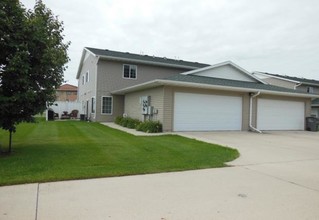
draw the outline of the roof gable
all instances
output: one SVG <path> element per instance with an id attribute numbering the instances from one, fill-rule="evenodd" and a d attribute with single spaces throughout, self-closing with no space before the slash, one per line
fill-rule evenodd
<path id="1" fill-rule="evenodd" d="M 249 82 L 253 82 L 264 83 L 259 79 L 246 70 L 242 68 L 230 61 L 226 61 L 226 62 L 221 63 L 207 67 L 183 73 L 181 74 L 186 75 L 192 75 L 209 77 L 225 79 L 242 81 Z"/>
<path id="2" fill-rule="evenodd" d="M 76 77 L 76 79 L 79 79 L 83 65 L 85 61 L 90 55 L 92 56 L 96 56 L 95 54 L 88 50 L 84 48 L 82 52 L 82 53 L 78 69 Z"/>

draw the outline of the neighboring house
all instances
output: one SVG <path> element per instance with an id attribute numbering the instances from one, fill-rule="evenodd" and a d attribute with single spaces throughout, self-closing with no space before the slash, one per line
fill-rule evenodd
<path id="1" fill-rule="evenodd" d="M 312 116 L 314 116 L 318 118 L 319 118 L 319 98 L 317 98 L 313 100 L 312 103 Z"/>
<path id="2" fill-rule="evenodd" d="M 49 107 L 46 112 L 46 116 L 47 120 L 53 120 L 53 118 L 57 119 L 58 118 L 60 119 L 64 117 L 64 118 L 68 118 L 70 117 L 75 118 L 79 118 L 82 113 L 82 109 L 81 105 L 77 100 L 77 91 L 78 87 L 73 85 L 67 84 L 65 84 L 61 86 L 56 90 L 56 101 L 50 106 Z M 79 114 L 74 114 L 74 112 L 76 112 Z"/>
<path id="3" fill-rule="evenodd" d="M 271 85 L 281 86 L 287 88 L 294 89 L 298 91 L 305 92 L 311 94 L 319 94 L 319 80 L 308 79 L 283 75 L 273 74 L 262 72 L 253 72 L 253 76 L 254 75 L 262 80 L 267 83 Z M 312 103 L 312 115 L 316 117 L 319 117 L 319 112 L 318 99 L 313 98 Z"/>
<path id="4" fill-rule="evenodd" d="M 69 84 L 65 84 L 61 86 L 56 90 L 56 101 L 76 101 L 77 99 L 77 86 L 74 86 Z"/>
<path id="5" fill-rule="evenodd" d="M 141 55 L 89 48 L 84 48 L 77 76 L 79 83 L 79 98 L 86 113 L 91 120 L 98 121 L 113 121 L 116 116 L 124 115 L 142 120 L 159 120 L 163 125 L 163 131 L 199 131 L 224 130 L 305 130 L 305 117 L 311 116 L 311 99 L 319 96 L 292 89 L 270 85 L 230 61 L 210 66 L 205 64 Z"/>

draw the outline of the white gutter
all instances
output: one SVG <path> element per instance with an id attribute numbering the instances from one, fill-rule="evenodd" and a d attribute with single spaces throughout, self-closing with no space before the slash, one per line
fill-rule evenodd
<path id="1" fill-rule="evenodd" d="M 260 91 L 259 90 L 256 94 L 252 95 L 250 95 L 250 103 L 249 101 L 250 105 L 250 109 L 249 112 L 250 116 L 249 121 L 249 128 L 253 131 L 260 133 L 262 133 L 261 131 L 256 128 L 252 126 L 252 102 L 253 98 L 258 97 L 256 96 L 260 95 Z"/>
<path id="2" fill-rule="evenodd" d="M 159 62 L 153 61 L 141 60 L 139 59 L 125 58 L 109 56 L 99 55 L 99 59 L 103 59 L 115 61 L 131 62 L 135 62 L 135 63 L 151 65 L 169 67 L 176 68 L 189 69 L 193 69 L 193 70 L 201 68 L 201 67 L 192 66 L 176 64 L 165 63 L 158 61 Z M 185 61 L 183 62 L 187 62 L 189 61 Z M 147 57 L 152 57 L 150 56 L 149 56 Z M 172 60 L 171 58 L 170 60 Z"/>
<path id="3" fill-rule="evenodd" d="M 142 90 L 147 88 L 151 88 L 157 86 L 161 86 L 165 85 L 172 86 L 177 86 L 197 88 L 208 89 L 225 90 L 239 92 L 254 92 L 258 93 L 259 91 L 263 93 L 263 94 L 288 96 L 306 98 L 319 98 L 319 95 L 306 93 L 298 93 L 284 92 L 268 90 L 250 88 L 236 87 L 217 85 L 204 84 L 200 83 L 184 82 L 159 79 L 154 80 L 122 89 L 113 91 L 111 91 L 112 94 L 123 95 L 127 93 Z"/>

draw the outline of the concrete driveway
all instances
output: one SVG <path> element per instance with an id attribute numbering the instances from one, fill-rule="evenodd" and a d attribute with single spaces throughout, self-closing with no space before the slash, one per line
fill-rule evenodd
<path id="1" fill-rule="evenodd" d="M 55 219 L 142 219 L 152 220 L 223 219 L 290 219 L 319 219 L 319 133 L 303 132 L 273 132 L 266 134 L 258 134 L 246 132 L 187 132 L 179 134 L 189 137 L 238 148 L 242 156 L 229 164 L 233 167 L 180 172 L 122 177 L 50 183 L 0 187 L 0 219 L 48 220 Z"/>

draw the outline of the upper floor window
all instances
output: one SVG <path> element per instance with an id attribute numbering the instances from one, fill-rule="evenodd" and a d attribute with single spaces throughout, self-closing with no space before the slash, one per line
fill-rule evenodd
<path id="1" fill-rule="evenodd" d="M 89 82 L 89 71 L 87 71 L 85 75 L 85 81 L 86 83 Z"/>
<path id="2" fill-rule="evenodd" d="M 314 88 L 312 87 L 308 87 L 307 89 L 307 93 L 314 93 Z"/>
<path id="3" fill-rule="evenodd" d="M 123 78 L 132 79 L 136 79 L 137 77 L 137 67 L 136 65 L 132 65 L 124 64 L 123 67 Z"/>
<path id="4" fill-rule="evenodd" d="M 84 75 L 82 75 L 82 85 L 84 85 L 85 81 L 84 82 L 85 78 L 84 80 Z"/>

